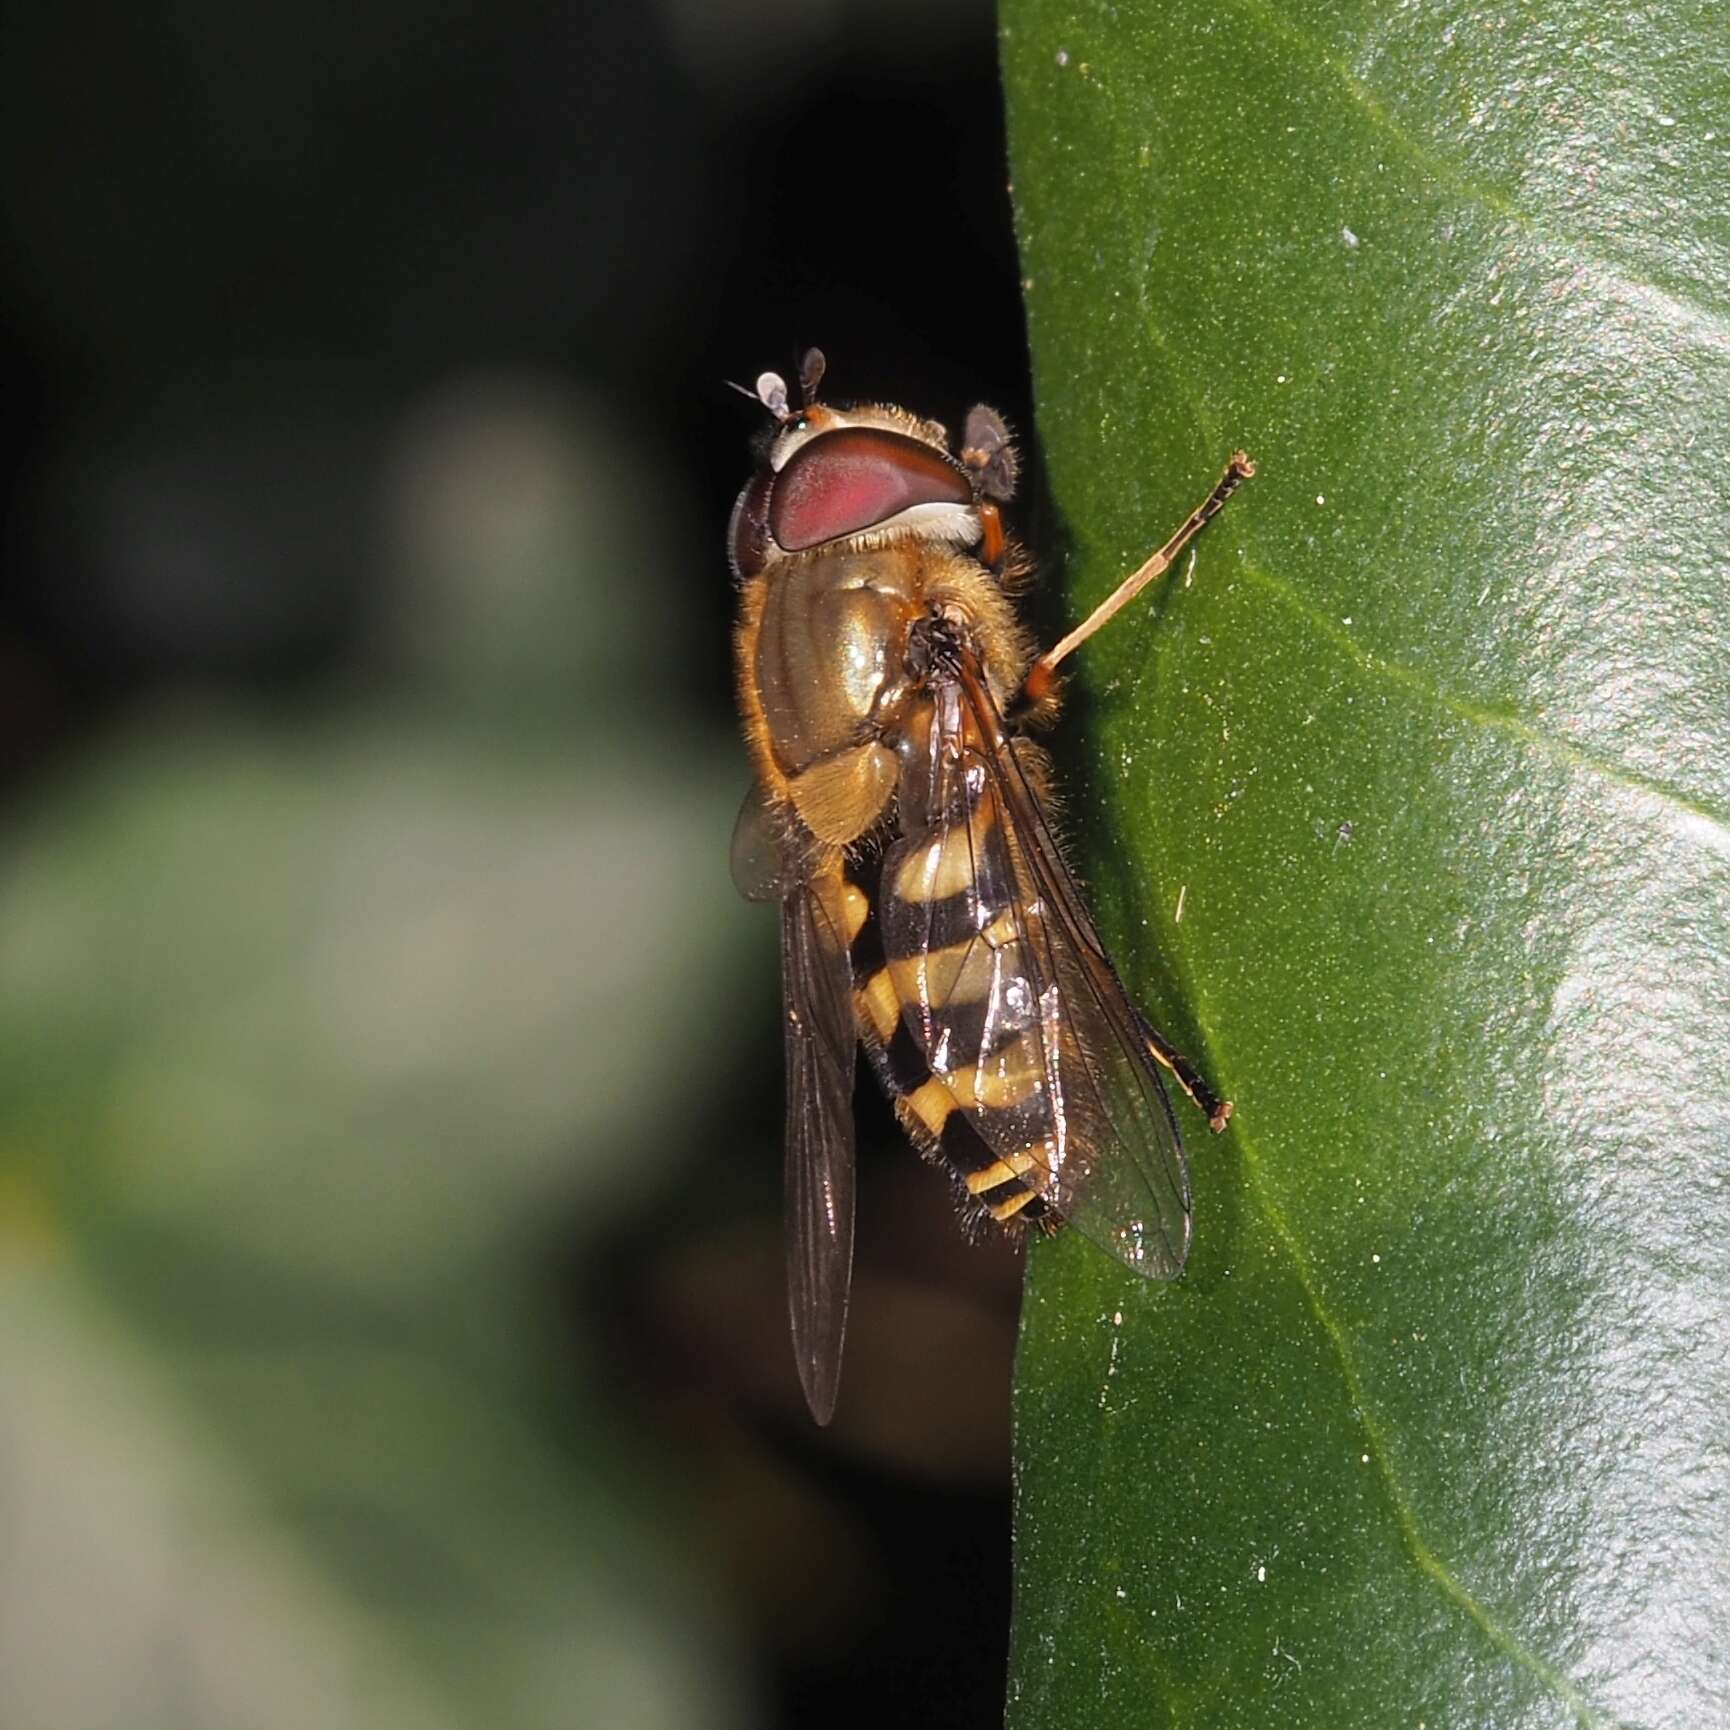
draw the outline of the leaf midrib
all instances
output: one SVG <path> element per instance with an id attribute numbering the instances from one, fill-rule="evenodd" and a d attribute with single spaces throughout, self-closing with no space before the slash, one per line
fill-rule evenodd
<path id="1" fill-rule="evenodd" d="M 1325 1301 L 1308 1255 L 1270 1187 L 1259 1151 L 1239 1122 L 1236 1138 L 1256 1205 L 1288 1259 L 1308 1305 L 1327 1338 L 1338 1363 L 1351 1405 L 1406 1549 L 1420 1570 L 1436 1584 L 1445 1598 L 1466 1614 L 1497 1649 L 1522 1667 L 1575 1713 L 1580 1724 L 1592 1730 L 1634 1730 L 1622 1721 L 1606 1716 L 1592 1706 L 1579 1686 L 1555 1666 L 1518 1640 L 1459 1580 L 1423 1534 L 1415 1514 L 1397 1479 L 1387 1435 L 1371 1408 L 1348 1335 Z M 1232 1066 L 1221 1058 L 1220 1073 L 1229 1075 Z M 1197 1003 L 1205 1026 L 1209 1019 L 1205 1005 Z"/>

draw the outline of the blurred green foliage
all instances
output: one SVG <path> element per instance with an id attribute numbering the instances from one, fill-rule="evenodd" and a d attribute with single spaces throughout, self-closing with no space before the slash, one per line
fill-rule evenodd
<path id="1" fill-rule="evenodd" d="M 189 701 L 126 719 L 44 781 L 0 848 L 0 1507 L 0 1723 L 36 1727 L 377 1727 L 723 1726 L 741 1719 L 732 1649 L 673 1531 L 682 1496 L 597 1393 L 592 1353 L 557 1300 L 557 1261 L 602 1245 L 611 1220 L 707 1149 L 703 1118 L 735 1050 L 711 1009 L 758 933 L 725 880 L 724 847 L 741 775 L 731 740 L 695 736 L 673 706 L 621 705 L 623 687 L 682 652 L 659 545 L 634 519 L 628 461 L 578 401 L 493 382 L 429 403 L 405 425 L 379 504 L 394 593 L 373 667 L 348 693 L 274 712 Z"/>

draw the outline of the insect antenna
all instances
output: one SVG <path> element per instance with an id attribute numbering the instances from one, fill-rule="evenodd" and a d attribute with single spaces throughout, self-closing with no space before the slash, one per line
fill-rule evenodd
<path id="1" fill-rule="evenodd" d="M 817 399 L 817 393 L 826 369 L 826 357 L 821 349 L 814 346 L 805 351 L 799 366 L 799 378 L 802 406 L 810 407 Z"/>

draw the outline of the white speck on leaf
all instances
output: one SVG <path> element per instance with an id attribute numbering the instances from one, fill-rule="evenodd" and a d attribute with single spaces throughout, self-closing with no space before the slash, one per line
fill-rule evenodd
<path id="1" fill-rule="evenodd" d="M 1341 237 L 1346 247 L 1350 250 L 1356 250 L 1360 244 L 1359 238 L 1349 226 L 1342 226 Z"/>

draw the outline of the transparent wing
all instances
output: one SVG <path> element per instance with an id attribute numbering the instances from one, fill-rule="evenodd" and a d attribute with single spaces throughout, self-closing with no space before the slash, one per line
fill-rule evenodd
<path id="1" fill-rule="evenodd" d="M 785 1217 L 790 1320 L 796 1360 L 807 1401 L 818 1424 L 828 1424 L 836 1403 L 846 1320 L 853 1248 L 855 1135 L 852 1105 L 856 1036 L 847 952 L 815 885 L 801 885 L 782 900 L 782 957 L 786 1068 Z"/>
<path id="2" fill-rule="evenodd" d="M 880 911 L 888 951 L 900 959 L 903 1020 L 928 1061 L 993 1152 L 1076 1228 L 1141 1275 L 1170 1279 L 1182 1270 L 1190 1241 L 1190 1188 L 1176 1122 L 1136 1014 L 1106 955 L 977 669 L 963 662 L 952 688 L 937 687 L 924 812 L 903 811 L 904 838 L 885 856 Z"/>
<path id="3" fill-rule="evenodd" d="M 742 898 L 751 902 L 767 902 L 780 897 L 785 886 L 785 872 L 776 830 L 760 785 L 754 780 L 741 803 L 731 840 L 729 864 L 734 884 Z"/>

